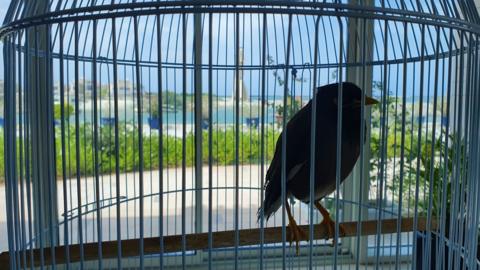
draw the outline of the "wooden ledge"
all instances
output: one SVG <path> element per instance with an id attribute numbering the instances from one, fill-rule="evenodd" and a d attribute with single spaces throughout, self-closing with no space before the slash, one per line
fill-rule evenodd
<path id="1" fill-rule="evenodd" d="M 213 248 L 225 248 L 235 246 L 235 231 L 230 231 L 212 232 Z M 186 251 L 208 249 L 208 233 L 202 233 L 198 234 L 186 234 Z M 247 229 L 239 231 L 239 246 L 243 246 L 256 245 L 260 244 L 260 236 L 261 230 L 257 228 L 255 229 Z M 140 239 L 121 240 L 122 250 L 122 257 L 126 257 L 139 256 L 140 246 Z M 182 235 L 163 236 L 165 253 L 182 251 Z M 282 243 L 282 227 L 269 227 L 264 229 L 264 243 Z M 102 243 L 102 259 L 117 258 L 118 241 L 106 241 Z M 160 253 L 160 237 L 154 237 L 152 238 L 144 238 L 144 255 Z M 98 259 L 98 243 L 88 243 L 83 245 L 85 261 L 94 260 Z M 361 221 L 361 236 L 374 235 L 377 233 L 377 220 Z M 380 222 L 382 234 L 397 233 L 397 219 L 385 219 Z M 345 237 L 353 237 L 357 236 L 357 222 L 347 222 L 341 223 L 345 230 Z M 55 264 L 61 264 L 66 263 L 65 246 L 59 246 L 54 248 L 55 256 Z M 317 223 L 314 227 L 314 239 L 325 239 L 328 235 L 327 227 Z M 80 245 L 76 244 L 69 246 L 70 262 L 76 262 L 80 261 Z M 402 218 L 400 232 L 412 232 L 414 229 L 413 218 Z M 51 248 L 44 248 L 44 262 L 46 266 L 52 263 Z M 418 225 L 416 229 L 419 231 L 426 231 L 427 227 L 427 222 L 426 218 L 422 217 L 418 219 Z M 9 252 L 5 252 L 0 255 L 0 264 L 4 266 L 9 264 Z M 40 265 L 40 249 L 33 249 L 34 259 L 33 264 L 36 266 Z M 438 228 L 433 218 L 430 230 L 434 231 Z M 309 232 L 309 225 L 302 225 L 300 226 L 305 232 Z M 27 268 L 31 263 L 27 254 Z M 287 235 L 289 230 L 287 226 Z"/>

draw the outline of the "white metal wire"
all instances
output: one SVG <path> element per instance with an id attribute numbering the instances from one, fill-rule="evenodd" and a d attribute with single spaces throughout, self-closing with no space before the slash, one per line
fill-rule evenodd
<path id="1" fill-rule="evenodd" d="M 478 181 L 479 131 L 479 17 L 473 1 L 356 0 L 344 1 L 160 1 L 12 0 L 0 32 L 3 43 L 2 135 L 1 176 L 6 212 L 0 215 L 9 239 L 1 248 L 0 261 L 12 269 L 55 268 L 78 269 L 138 268 L 259 269 L 480 269 L 478 256 L 480 188 Z M 292 115 L 312 99 L 309 159 L 313 161 L 315 145 L 325 143 L 314 138 L 318 116 L 316 87 L 338 82 L 338 102 L 342 105 L 342 82 L 353 82 L 363 89 L 362 100 L 371 95 L 382 102 L 374 107 L 362 107 L 360 116 L 368 127 L 361 130 L 359 159 L 344 183 L 341 174 L 341 139 L 332 155 L 336 165 L 336 191 L 322 201 L 336 221 L 333 240 L 315 239 L 314 225 L 322 221 L 312 202 L 307 205 L 293 199 L 288 191 L 287 148 L 291 139 L 284 131 Z M 281 142 L 281 207 L 267 223 L 263 211 L 265 176 L 279 138 Z M 287 203 L 291 205 L 297 223 L 308 226 L 309 241 L 302 241 L 299 256 L 288 242 Z M 340 222 L 355 222 L 355 233 L 349 237 L 339 235 Z M 314 197 L 316 167 L 310 167 L 309 197 Z M 280 241 L 271 244 L 271 227 L 281 227 Z M 338 106 L 336 130 L 341 138 L 343 111 Z M 203 248 L 194 250 L 191 239 L 204 239 Z M 231 240 L 215 238 L 223 231 L 233 231 Z M 256 239 L 243 239 L 244 232 L 259 232 Z M 394 227 L 384 228 L 386 219 L 394 219 Z M 374 227 L 365 227 L 370 220 L 378 221 Z M 381 233 L 389 228 L 393 233 Z"/>

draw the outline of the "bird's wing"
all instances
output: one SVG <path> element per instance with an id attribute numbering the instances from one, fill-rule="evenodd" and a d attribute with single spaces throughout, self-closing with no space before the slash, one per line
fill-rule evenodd
<path id="1" fill-rule="evenodd" d="M 286 128 L 287 136 L 287 166 L 286 170 L 287 176 L 287 181 L 293 177 L 304 165 L 308 163 L 310 147 L 311 117 L 311 101 L 297 112 L 287 124 Z M 282 151 L 283 131 L 282 131 L 279 136 L 277 141 L 273 158 L 266 175 L 266 184 L 274 179 L 280 177 L 274 177 L 280 175 L 281 171 Z"/>
<path id="2" fill-rule="evenodd" d="M 311 136 L 311 101 L 299 111 L 295 114 L 289 122 L 286 128 L 287 134 L 287 164 L 288 162 L 287 172 L 290 173 L 290 170 L 296 170 L 291 173 L 296 173 L 300 169 L 299 165 L 304 165 L 309 161 L 311 146 L 310 142 Z"/>
<path id="3" fill-rule="evenodd" d="M 265 217 L 268 219 L 278 208 L 280 204 L 281 185 L 282 165 L 282 159 L 283 133 L 287 131 L 286 158 L 286 170 L 287 180 L 296 178 L 299 172 L 304 170 L 308 165 L 310 155 L 311 111 L 311 101 L 296 113 L 288 123 L 285 130 L 280 134 L 277 141 L 273 158 L 266 174 L 265 189 L 265 197 L 263 206 Z M 260 208 L 258 215 L 260 219 Z"/>
<path id="4" fill-rule="evenodd" d="M 299 172 L 306 163 L 306 161 L 303 162 L 295 165 L 289 170 L 287 178 L 287 182 L 295 178 L 297 173 Z"/>

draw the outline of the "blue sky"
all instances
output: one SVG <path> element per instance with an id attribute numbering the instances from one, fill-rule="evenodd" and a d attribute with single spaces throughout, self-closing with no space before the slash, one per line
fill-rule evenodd
<path id="1" fill-rule="evenodd" d="M 10 2 L 10 0 L 0 0 L 0 24 L 3 24 L 3 21 Z M 3 65 L 0 65 L 0 78 L 4 79 L 3 78 Z M 0 62 L 3 62 L 3 54 L 0 54 Z M 1 42 L 0 44 L 0 50 L 4 51 L 3 50 L 3 46 Z"/>
<path id="2" fill-rule="evenodd" d="M 4 17 L 9 5 L 10 1 L 11 0 L 0 0 L 0 19 L 2 23 L 4 18 Z"/>
<path id="3" fill-rule="evenodd" d="M 214 51 L 221 53 L 213 59 L 219 64 L 226 64 L 233 65 L 234 58 L 233 25 L 233 17 L 226 20 L 224 16 L 221 23 L 214 17 L 215 28 L 212 39 L 222 41 L 214 44 Z M 296 53 L 292 56 L 297 64 L 311 63 L 312 41 L 309 36 L 301 33 L 312 33 L 314 22 L 312 18 L 307 21 L 297 22 L 296 16 L 293 23 L 293 46 L 297 48 Z M 242 25 L 241 37 L 246 43 L 241 45 L 245 50 L 245 65 L 259 65 L 259 53 L 261 49 L 258 33 L 250 34 L 248 30 L 261 28 L 259 24 L 260 18 L 249 20 L 247 16 Z M 175 62 L 182 58 L 180 49 L 175 45 L 181 38 L 180 32 L 176 31 L 178 24 L 167 19 L 165 23 L 161 46 L 163 50 L 163 57 L 165 62 Z M 277 25 L 270 29 L 268 39 L 276 42 L 269 45 L 269 52 L 278 64 L 284 63 L 283 56 L 285 49 L 286 27 L 279 16 L 274 18 L 269 16 L 268 26 Z M 333 44 L 338 43 L 338 36 L 334 36 L 330 33 L 338 33 L 335 19 L 332 26 L 325 17 L 325 24 L 326 30 L 320 29 L 327 34 L 320 39 L 321 57 L 321 63 L 335 63 L 335 55 L 338 50 Z M 147 29 L 141 34 L 144 38 L 140 40 L 145 53 L 142 59 L 147 60 L 156 59 L 156 49 L 149 40 L 155 41 L 156 37 L 154 29 L 146 25 L 154 25 L 151 20 L 148 24 L 144 17 L 140 22 L 140 29 Z M 213 87 L 220 94 L 229 95 L 234 85 L 234 71 L 215 73 L 214 79 L 216 83 Z M 401 58 L 400 41 L 403 37 L 402 29 L 391 24 L 390 28 L 389 59 Z M 119 55 L 133 52 L 133 32 L 130 26 L 119 30 L 118 39 L 124 45 L 119 47 Z M 163 89 L 181 91 L 181 72 L 169 71 L 165 76 Z M 258 95 L 260 88 L 260 71 L 251 73 L 246 71 L 244 75 L 246 86 L 251 94 Z M 157 82 L 154 69 L 144 69 L 142 84 L 153 92 L 157 91 Z M 303 75 L 300 70 L 300 76 L 307 80 L 305 84 L 298 83 L 294 86 L 290 84 L 289 88 L 296 88 L 296 94 L 306 95 L 310 92 L 311 84 L 309 80 L 314 75 L 307 72 Z M 267 75 L 270 81 L 267 86 L 268 95 L 282 95 L 283 88 L 274 83 L 274 76 L 270 73 Z M 387 88 L 392 92 L 401 91 L 402 77 L 392 76 L 389 80 L 391 85 Z M 418 83 L 418 66 L 409 65 L 407 80 L 408 86 L 413 84 L 412 79 L 416 78 Z M 414 41 L 418 39 L 418 27 L 409 32 L 409 45 L 413 52 L 410 56 L 416 56 Z M 328 83 L 332 70 L 323 69 L 319 76 L 319 86 Z M 10 0 L 0 0 L 0 20 L 2 23 L 9 4 Z M 99 56 L 111 59 L 111 51 L 110 46 L 99 46 Z M 88 48 L 88 44 L 91 44 L 91 31 L 82 31 L 81 39 L 86 41 L 83 47 Z M 383 58 L 383 46 L 380 41 L 375 50 L 377 60 Z M 133 72 L 126 72 L 121 69 L 119 76 L 123 79 L 133 79 Z M 393 75 L 402 75 L 402 70 L 393 64 L 389 72 Z M 376 68 L 374 75 L 374 80 L 382 80 L 382 69 Z M 382 40 L 380 24 L 375 24 L 377 35 L 377 42 Z M 90 69 L 87 65 L 80 77 L 89 78 Z M 99 29 L 109 29 L 108 22 L 99 22 Z M 99 68 L 108 78 L 108 66 L 104 65 Z M 110 36 L 107 32 L 104 39 L 105 44 L 110 43 Z M 65 43 L 68 53 L 73 54 L 72 47 Z M 187 58 L 192 59 L 191 49 L 187 49 Z M 408 95 L 417 95 L 409 86 Z M 427 50 L 431 53 L 431 42 L 426 44 Z M 3 66 L 0 66 L 0 78 L 3 78 Z M 425 74 L 433 75 L 433 68 L 429 69 Z M 192 81 L 187 81 L 187 88 L 191 89 Z M 204 49 L 206 63 L 207 49 L 206 45 Z M 53 79 L 58 82 L 58 72 Z M 203 81 L 207 82 L 207 77 L 205 72 Z M 72 32 L 69 27 L 66 32 Z M 279 70 L 282 76 L 284 71 Z M 206 92 L 208 88 L 201 89 Z M 166 34 L 172 32 L 172 36 Z M 121 23 L 119 19 L 117 26 Z M 0 55 L 0 59 L 4 56 Z"/>

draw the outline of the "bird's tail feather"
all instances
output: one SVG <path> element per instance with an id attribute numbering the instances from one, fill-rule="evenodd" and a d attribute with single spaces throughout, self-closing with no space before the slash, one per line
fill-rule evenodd
<path id="1" fill-rule="evenodd" d="M 281 163 L 280 165 L 281 150 L 282 134 L 280 134 L 277 141 L 274 155 L 271 163 L 266 173 L 265 194 L 265 198 L 257 212 L 257 221 L 260 222 L 263 214 L 266 222 L 281 205 L 281 190 L 280 171 Z"/>
<path id="2" fill-rule="evenodd" d="M 273 181 L 267 178 L 268 179 L 266 183 L 265 190 L 265 197 L 263 202 L 261 206 L 257 212 L 257 222 L 261 222 L 262 213 L 264 217 L 266 222 L 274 213 L 274 212 L 278 210 L 281 204 L 280 198 L 281 196 L 281 186 L 278 185 L 279 181 Z"/>

